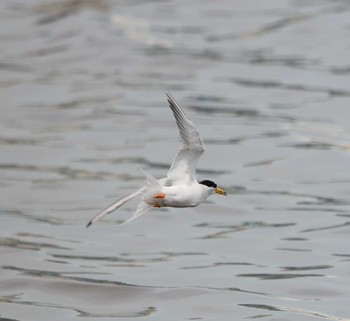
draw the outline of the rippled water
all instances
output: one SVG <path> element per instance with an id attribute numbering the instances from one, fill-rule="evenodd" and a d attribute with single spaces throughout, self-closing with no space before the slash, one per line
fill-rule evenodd
<path id="1" fill-rule="evenodd" d="M 1 40 L 0 195 L 0 320 L 77 320 L 87 316 L 91 320 L 111 319 L 178 320 L 349 320 L 350 274 L 350 175 L 350 59 L 350 5 L 348 1 L 166 1 L 19 0 L 1 2 L 0 36 Z M 213 196 L 198 208 L 155 210 L 127 225 L 117 226 L 130 216 L 138 202 L 129 204 L 89 229 L 85 228 L 87 221 L 110 202 L 143 184 L 144 179 L 138 168 L 144 168 L 157 177 L 163 177 L 179 145 L 177 128 L 165 98 L 165 91 L 170 90 L 201 130 L 207 149 L 199 163 L 198 178 L 215 180 L 229 193 L 228 198 Z"/>

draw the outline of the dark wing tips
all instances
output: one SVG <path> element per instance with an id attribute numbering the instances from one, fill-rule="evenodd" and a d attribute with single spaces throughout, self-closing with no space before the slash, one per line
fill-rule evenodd
<path id="1" fill-rule="evenodd" d="M 184 142 L 189 145 L 190 143 L 188 136 L 187 129 L 185 125 L 184 124 L 189 122 L 189 120 L 185 113 L 174 98 L 168 91 L 167 94 L 167 98 L 169 105 L 172 110 L 178 126 L 179 128 L 180 134 Z"/>
<path id="2" fill-rule="evenodd" d="M 172 109 L 183 143 L 192 149 L 194 149 L 199 152 L 204 152 L 204 146 L 198 130 L 193 123 L 187 116 L 186 114 L 171 94 L 168 92 L 166 93 L 170 108 Z"/>
<path id="3" fill-rule="evenodd" d="M 186 119 L 188 119 L 187 115 L 185 113 L 179 105 L 173 96 L 168 92 L 167 93 L 167 99 L 170 106 L 174 113 L 175 117 L 178 116 L 181 120 L 181 118 Z"/>

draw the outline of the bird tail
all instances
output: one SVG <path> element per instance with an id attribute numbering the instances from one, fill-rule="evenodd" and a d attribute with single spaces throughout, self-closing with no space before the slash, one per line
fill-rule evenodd
<path id="1" fill-rule="evenodd" d="M 157 179 L 147 172 L 140 168 L 140 171 L 145 175 L 146 181 L 146 186 L 149 188 L 160 188 L 160 185 Z"/>
<path id="2" fill-rule="evenodd" d="M 94 217 L 90 220 L 86 226 L 87 227 L 91 226 L 90 225 L 98 220 L 99 220 L 104 216 L 114 211 L 118 208 L 125 204 L 127 202 L 143 192 L 145 189 L 145 187 L 142 187 L 136 191 L 129 194 L 114 202 L 100 212 Z"/>
<path id="3" fill-rule="evenodd" d="M 139 170 L 145 175 L 146 179 L 146 185 L 138 190 L 129 194 L 114 202 L 100 212 L 94 217 L 89 221 L 86 227 L 89 227 L 93 223 L 99 220 L 106 215 L 114 211 L 123 205 L 127 202 L 145 191 L 150 191 L 159 190 L 161 186 L 160 185 L 156 178 L 155 179 L 152 175 L 141 169 Z M 147 203 L 142 201 L 133 215 L 130 219 L 123 223 L 124 224 L 136 218 L 149 211 L 153 207 Z"/>
<path id="4" fill-rule="evenodd" d="M 159 191 L 161 187 L 157 179 L 147 172 L 140 168 L 140 170 L 144 175 L 146 179 L 146 185 L 145 192 L 146 194 L 150 193 L 154 193 L 154 191 Z M 130 218 L 121 224 L 125 224 L 135 219 L 151 210 L 154 206 L 142 200 L 140 204 L 138 206 L 136 210 L 133 214 L 131 218 Z"/>
<path id="5" fill-rule="evenodd" d="M 138 205 L 138 206 L 136 210 L 132 216 L 132 217 L 127 220 L 121 224 L 125 224 L 135 219 L 151 210 L 153 206 L 143 201 Z"/>

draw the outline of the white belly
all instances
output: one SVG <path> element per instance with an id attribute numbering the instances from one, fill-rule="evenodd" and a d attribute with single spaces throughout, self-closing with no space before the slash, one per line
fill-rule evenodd
<path id="1" fill-rule="evenodd" d="M 197 183 L 198 184 L 186 185 L 181 185 L 166 187 L 168 186 L 162 186 L 159 192 L 154 193 L 154 191 L 150 192 L 146 192 L 143 197 L 143 201 L 155 206 L 160 207 L 194 207 L 198 205 L 202 202 L 209 196 L 205 189 L 203 189 L 201 185 Z M 164 194 L 165 198 L 153 198 L 157 193 Z"/>

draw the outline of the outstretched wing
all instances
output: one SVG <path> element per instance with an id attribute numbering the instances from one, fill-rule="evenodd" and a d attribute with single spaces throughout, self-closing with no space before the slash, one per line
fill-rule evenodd
<path id="1" fill-rule="evenodd" d="M 193 122 L 187 117 L 185 113 L 170 93 L 167 91 L 167 98 L 171 109 L 172 109 L 180 134 L 183 144 L 173 161 L 171 166 L 167 174 L 167 178 L 170 179 L 172 184 L 192 182 L 196 180 L 196 165 L 199 158 L 204 151 L 204 145 L 199 133 Z"/>

